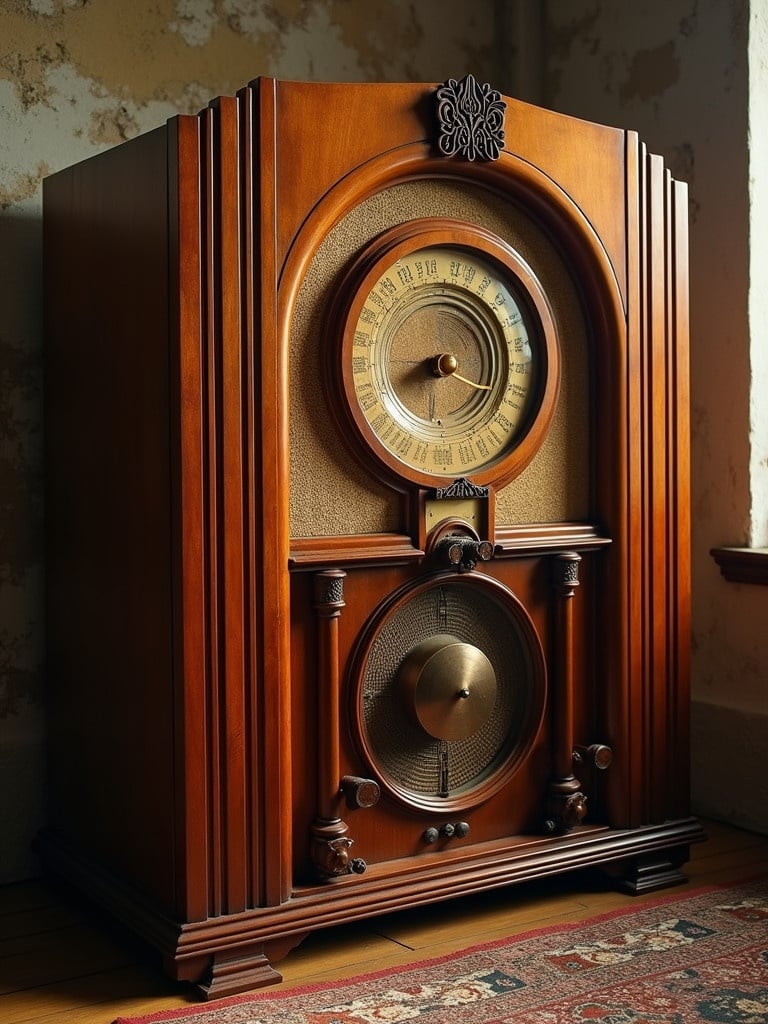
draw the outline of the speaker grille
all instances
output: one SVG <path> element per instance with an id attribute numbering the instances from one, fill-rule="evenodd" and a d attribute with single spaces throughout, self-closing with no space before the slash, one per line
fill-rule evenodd
<path id="1" fill-rule="evenodd" d="M 501 770 L 507 771 L 524 755 L 534 738 L 543 704 L 543 669 L 533 626 L 522 608 L 511 595 L 505 601 L 503 588 L 487 588 L 476 579 L 442 579 L 415 591 L 372 628 L 373 637 L 362 665 L 360 695 L 364 741 L 374 768 L 398 795 L 433 798 L 465 796 L 470 804 L 473 792 Z M 447 633 L 482 650 L 492 664 L 497 682 L 496 699 L 491 713 L 480 728 L 469 736 L 455 741 L 437 740 L 420 727 L 398 674 L 407 654 L 420 642 L 438 633 Z"/>

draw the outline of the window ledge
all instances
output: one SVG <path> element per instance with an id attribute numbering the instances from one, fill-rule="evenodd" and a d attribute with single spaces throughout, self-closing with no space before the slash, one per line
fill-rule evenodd
<path id="1" fill-rule="evenodd" d="M 768 548 L 721 547 L 711 549 L 711 554 L 725 579 L 731 582 L 735 582 L 768 585 Z"/>

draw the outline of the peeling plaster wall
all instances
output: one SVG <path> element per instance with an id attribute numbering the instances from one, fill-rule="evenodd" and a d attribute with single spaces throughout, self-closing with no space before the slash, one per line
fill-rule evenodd
<path id="1" fill-rule="evenodd" d="M 0 823 L 0 882 L 20 878 L 36 870 L 28 847 L 44 815 L 43 591 L 41 221 L 41 179 L 46 175 L 160 124 L 177 112 L 194 113 L 216 95 L 229 95 L 258 75 L 307 80 L 441 81 L 470 71 L 505 88 L 498 65 L 493 0 L 479 0 L 469 5 L 457 0 L 271 0 L 4 0 L 0 7 Z"/>
<path id="2" fill-rule="evenodd" d="M 714 546 L 748 544 L 752 538 L 750 460 L 750 317 L 748 297 L 750 270 L 750 214 L 748 132 L 748 25 L 751 6 L 744 0 L 653 0 L 630 5 L 620 0 L 548 0 L 544 37 L 548 58 L 544 103 L 564 112 L 637 130 L 650 151 L 662 154 L 674 175 L 689 182 L 691 230 L 691 354 L 693 526 L 693 795 L 698 811 L 768 833 L 768 783 L 764 769 L 768 747 L 768 587 L 725 583 L 708 552 Z M 764 33 L 768 16 L 764 4 L 752 3 L 752 15 L 759 11 Z M 753 124 L 757 134 L 765 127 L 765 109 Z M 753 282 L 764 306 L 765 287 Z M 762 519 L 768 521 L 768 507 L 761 508 Z M 754 343 L 765 346 L 761 334 Z"/>

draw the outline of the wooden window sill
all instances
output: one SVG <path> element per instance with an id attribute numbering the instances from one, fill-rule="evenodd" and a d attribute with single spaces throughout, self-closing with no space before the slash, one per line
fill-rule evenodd
<path id="1" fill-rule="evenodd" d="M 719 547 L 711 549 L 711 554 L 725 579 L 731 582 L 735 582 L 768 585 L 768 548 Z"/>

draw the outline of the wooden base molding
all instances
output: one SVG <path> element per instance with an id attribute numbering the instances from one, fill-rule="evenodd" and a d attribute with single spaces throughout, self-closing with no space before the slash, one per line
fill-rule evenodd
<path id="1" fill-rule="evenodd" d="M 40 852 L 47 868 L 79 888 L 87 889 L 90 898 L 128 924 L 162 954 L 168 973 L 178 980 L 194 982 L 204 998 L 214 998 L 269 985 L 282 979 L 275 966 L 312 930 L 366 919 L 402 908 L 427 905 L 448 897 L 489 890 L 589 867 L 601 867 L 622 891 L 641 893 L 686 881 L 678 867 L 689 859 L 689 845 L 707 838 L 698 820 L 691 818 L 655 826 L 613 831 L 583 826 L 556 838 L 517 837 L 452 859 L 439 871 L 440 889 L 435 891 L 435 864 L 405 862 L 348 882 L 335 883 L 330 902 L 324 885 L 295 890 L 288 904 L 183 924 L 158 913 L 150 901 L 49 833 L 41 837 Z"/>

